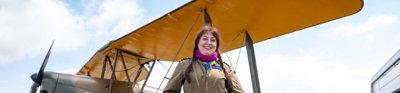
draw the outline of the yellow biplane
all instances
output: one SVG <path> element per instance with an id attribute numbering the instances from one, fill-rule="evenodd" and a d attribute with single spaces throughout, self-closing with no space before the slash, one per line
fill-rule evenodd
<path id="1" fill-rule="evenodd" d="M 221 44 L 220 49 L 221 53 L 227 52 L 242 47 L 246 46 L 252 80 L 253 92 L 260 93 L 256 64 L 254 54 L 253 43 L 259 42 L 320 24 L 357 13 L 363 8 L 363 0 L 195 0 L 187 3 L 180 7 L 145 25 L 118 39 L 112 41 L 98 50 L 90 60 L 74 75 L 51 72 L 43 72 L 51 51 L 51 47 L 39 72 L 32 75 L 31 77 L 34 82 L 30 92 L 35 92 L 40 85 L 40 92 L 49 93 L 122 93 L 143 92 L 147 81 L 156 61 L 163 61 L 176 62 L 182 58 L 191 56 L 195 35 L 199 29 L 205 25 L 211 25 L 217 28 L 221 36 Z M 144 64 L 151 64 L 150 70 L 144 69 Z M 137 82 L 145 80 L 141 87 L 137 85 Z"/>

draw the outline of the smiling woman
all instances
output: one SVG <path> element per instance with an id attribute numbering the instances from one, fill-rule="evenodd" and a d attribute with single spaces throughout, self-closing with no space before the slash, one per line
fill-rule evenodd
<path id="1" fill-rule="evenodd" d="M 219 43 L 220 39 L 216 28 L 209 26 L 204 26 L 197 35 L 195 41 L 195 45 L 193 50 L 193 54 L 192 58 L 183 59 L 178 65 L 175 70 L 172 76 L 164 90 L 165 93 L 173 93 L 180 92 L 183 85 L 184 92 L 219 93 L 223 93 L 227 92 L 232 93 L 243 93 L 242 88 L 230 67 L 222 61 L 221 56 L 219 52 Z"/>
<path id="2" fill-rule="evenodd" d="M 215 54 L 216 50 L 219 46 L 219 36 L 216 29 L 212 27 L 206 26 L 198 33 L 198 34 L 195 41 L 195 49 L 197 48 L 200 53 L 206 55 L 206 56 L 210 56 L 214 54 Z M 218 41 L 218 45 L 217 43 Z"/>

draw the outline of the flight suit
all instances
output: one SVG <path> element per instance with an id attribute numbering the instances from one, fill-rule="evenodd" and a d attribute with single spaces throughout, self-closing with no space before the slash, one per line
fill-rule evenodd
<path id="1" fill-rule="evenodd" d="M 224 74 L 223 70 L 220 66 L 217 61 L 212 61 L 209 66 L 209 70 L 206 71 L 204 65 L 205 63 L 200 60 L 195 60 L 192 62 L 192 59 L 189 58 L 181 60 L 181 61 L 176 67 L 174 72 L 165 88 L 163 92 L 166 93 L 177 93 L 181 92 L 181 87 L 183 83 L 183 88 L 185 93 L 227 93 L 225 85 L 226 83 L 225 82 L 226 78 Z M 230 77 L 232 82 L 232 88 L 230 92 L 231 93 L 244 93 L 241 86 L 238 81 L 233 72 L 228 64 L 224 63 L 224 67 L 227 73 Z M 184 75 L 186 68 L 192 63 L 193 69 L 191 73 L 190 72 L 191 83 L 188 82 L 188 80 L 185 80 Z"/>

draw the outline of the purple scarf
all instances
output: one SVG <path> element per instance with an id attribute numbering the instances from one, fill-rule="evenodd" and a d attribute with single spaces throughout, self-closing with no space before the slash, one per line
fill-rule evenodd
<path id="1" fill-rule="evenodd" d="M 195 55 L 195 56 L 201 60 L 201 61 L 206 62 L 210 62 L 214 60 L 218 57 L 218 55 L 215 51 L 211 56 L 208 56 L 201 54 L 199 50 L 196 50 Z"/>

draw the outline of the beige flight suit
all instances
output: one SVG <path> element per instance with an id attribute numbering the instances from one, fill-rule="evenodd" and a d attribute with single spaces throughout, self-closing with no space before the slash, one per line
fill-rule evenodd
<path id="1" fill-rule="evenodd" d="M 222 72 L 222 68 L 218 69 L 220 66 L 216 61 L 212 61 L 212 63 L 210 63 L 210 68 L 206 73 L 203 61 L 197 60 L 193 61 L 193 71 L 190 73 L 191 83 L 188 83 L 188 80 L 183 80 L 185 71 L 190 64 L 191 63 L 191 59 L 183 59 L 177 66 L 167 85 L 164 89 L 163 93 L 177 93 L 181 92 L 182 81 L 184 81 L 183 86 L 184 92 L 187 93 L 227 93 L 225 85 L 225 78 L 226 80 L 223 70 Z M 231 89 L 231 93 L 244 93 L 241 86 L 237 80 L 233 72 L 228 64 L 224 63 L 224 66 L 226 70 L 232 81 L 232 85 L 233 89 Z"/>

